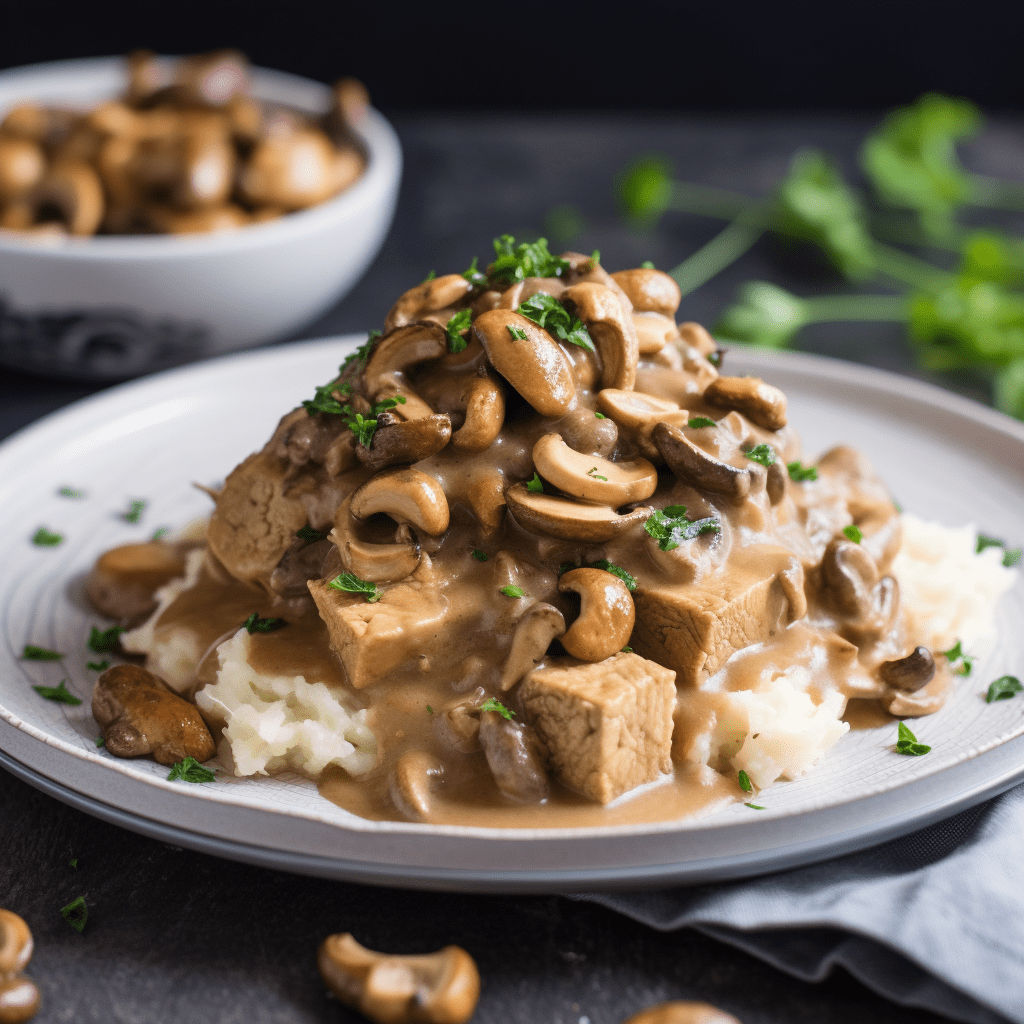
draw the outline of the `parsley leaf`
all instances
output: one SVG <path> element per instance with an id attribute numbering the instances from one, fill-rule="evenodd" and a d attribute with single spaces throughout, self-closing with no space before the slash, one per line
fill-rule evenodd
<path id="1" fill-rule="evenodd" d="M 120 516 L 124 521 L 131 524 L 138 524 L 146 507 L 147 501 L 136 499 L 130 501 L 128 509 Z"/>
<path id="2" fill-rule="evenodd" d="M 421 284 L 425 284 L 430 281 L 435 280 L 437 276 L 435 270 L 431 270 L 425 278 L 421 282 Z"/>
<path id="3" fill-rule="evenodd" d="M 340 372 L 344 373 L 350 369 L 355 363 L 359 369 L 364 368 L 377 341 L 382 336 L 382 332 L 378 330 L 371 330 L 368 334 L 368 339 L 363 345 L 358 347 L 355 352 L 346 357 L 340 368 Z"/>
<path id="4" fill-rule="evenodd" d="M 535 472 L 533 478 L 526 483 L 527 490 L 532 493 L 544 493 L 543 483 L 537 472 Z"/>
<path id="5" fill-rule="evenodd" d="M 569 262 L 550 253 L 546 238 L 540 238 L 535 242 L 516 245 L 514 237 L 507 234 L 493 240 L 495 259 L 490 268 L 490 278 L 516 283 L 530 277 L 562 277 L 569 269 Z"/>
<path id="6" fill-rule="evenodd" d="M 527 340 L 527 335 L 524 329 L 513 325 L 506 325 L 508 332 L 514 340 Z"/>
<path id="7" fill-rule="evenodd" d="M 96 662 L 90 661 L 85 664 L 87 668 L 93 671 L 103 671 L 110 667 L 110 663 L 106 659 Z"/>
<path id="8" fill-rule="evenodd" d="M 301 403 L 310 416 L 322 413 L 333 415 L 343 415 L 348 407 L 344 405 L 334 396 L 335 391 L 347 395 L 351 390 L 351 385 L 348 381 L 342 382 L 335 380 L 324 385 L 316 387 L 314 398 L 310 400 L 305 400 Z"/>
<path id="9" fill-rule="evenodd" d="M 863 539 L 863 534 L 859 527 L 855 524 L 851 524 L 845 527 L 844 527 L 842 532 L 847 539 L 855 543 L 860 544 Z"/>
<path id="10" fill-rule="evenodd" d="M 192 756 L 188 756 L 173 765 L 167 777 L 168 781 L 180 780 L 191 783 L 207 783 L 215 780 L 215 772 L 206 768 Z"/>
<path id="11" fill-rule="evenodd" d="M 630 592 L 636 591 L 637 585 L 637 581 L 631 574 L 621 567 L 613 563 L 607 559 L 602 559 L 594 562 L 586 563 L 584 567 L 604 570 L 616 576 L 623 581 Z"/>
<path id="12" fill-rule="evenodd" d="M 326 539 L 328 535 L 328 531 L 320 531 L 313 529 L 311 526 L 307 525 L 296 531 L 296 536 L 300 539 L 305 540 L 308 544 L 320 541 Z"/>
<path id="13" fill-rule="evenodd" d="M 1006 549 L 1003 560 L 1003 567 L 1012 568 L 1020 564 L 1024 555 L 1024 549 L 1019 548 L 1013 549 Z"/>
<path id="14" fill-rule="evenodd" d="M 96 737 L 95 741 L 95 745 L 97 748 L 101 748 L 105 746 L 105 737 L 101 735 Z"/>
<path id="15" fill-rule="evenodd" d="M 605 415 L 599 412 L 595 412 L 594 414 L 596 419 L 603 420 L 607 418 Z"/>
<path id="16" fill-rule="evenodd" d="M 987 703 L 1013 698 L 1016 694 L 1022 692 L 1024 688 L 1017 677 L 1006 675 L 994 681 L 987 690 L 986 699 Z"/>
<path id="17" fill-rule="evenodd" d="M 568 311 L 557 299 L 546 293 L 538 292 L 519 305 L 518 312 L 561 340 L 594 352 L 595 348 L 586 328 L 578 318 L 570 316 Z"/>
<path id="18" fill-rule="evenodd" d="M 474 549 L 472 552 L 472 557 L 476 560 L 480 562 L 484 562 L 488 561 L 488 557 L 486 553 L 478 549 Z"/>
<path id="19" fill-rule="evenodd" d="M 59 545 L 64 539 L 63 535 L 58 533 L 52 532 L 44 527 L 39 527 L 31 539 L 32 543 L 37 546 L 41 546 L 50 547 Z"/>
<path id="20" fill-rule="evenodd" d="M 495 712 L 499 714 L 508 721 L 516 714 L 495 698 L 489 698 L 478 707 L 481 712 Z"/>
<path id="21" fill-rule="evenodd" d="M 82 700 L 68 691 L 65 684 L 66 680 L 61 680 L 57 687 L 37 686 L 32 687 L 41 697 L 58 703 L 62 703 L 71 706 L 77 706 L 82 704 Z"/>
<path id="22" fill-rule="evenodd" d="M 698 429 L 717 426 L 717 422 L 711 418 L 699 416 L 689 418 L 687 425 L 690 428 Z"/>
<path id="23" fill-rule="evenodd" d="M 777 459 L 776 453 L 772 447 L 766 443 L 762 443 L 744 453 L 747 458 L 758 463 L 767 468 L 774 464 Z"/>
<path id="24" fill-rule="evenodd" d="M 818 477 L 817 467 L 811 466 L 805 468 L 799 460 L 787 463 L 787 469 L 790 479 L 796 482 L 816 481 Z"/>
<path id="25" fill-rule="evenodd" d="M 746 807 L 757 810 L 764 810 L 766 809 L 763 805 L 758 805 L 748 802 L 744 804 Z"/>
<path id="26" fill-rule="evenodd" d="M 913 732 L 901 721 L 898 725 L 898 740 L 895 748 L 897 753 L 912 756 L 918 756 L 926 754 L 931 751 L 932 747 L 919 743 Z"/>
<path id="27" fill-rule="evenodd" d="M 633 653 L 634 649 L 630 646 L 627 645 L 622 648 L 620 653 Z"/>
<path id="28" fill-rule="evenodd" d="M 159 541 L 170 532 L 168 527 L 161 527 L 156 529 L 151 537 L 151 541 Z"/>
<path id="29" fill-rule="evenodd" d="M 655 511 L 644 524 L 645 531 L 659 542 L 659 548 L 663 551 L 669 551 L 679 547 L 682 542 L 694 539 L 705 532 L 721 532 L 721 521 L 714 516 L 692 521 L 685 518 L 686 506 L 669 506 L 663 511 Z"/>
<path id="30" fill-rule="evenodd" d="M 476 287 L 487 286 L 487 277 L 483 272 L 478 269 L 478 258 L 474 257 L 469 267 L 462 274 L 463 278 Z"/>
<path id="31" fill-rule="evenodd" d="M 282 618 L 260 618 L 257 612 L 253 612 L 242 625 L 250 634 L 259 633 L 269 633 L 277 630 L 287 625 L 287 621 Z"/>
<path id="32" fill-rule="evenodd" d="M 1021 563 L 1023 552 L 1021 548 L 1011 549 L 1007 548 L 1005 542 L 993 537 L 979 534 L 977 539 L 976 552 L 979 553 L 987 548 L 994 547 L 1002 548 L 1004 552 L 1002 563 L 1005 567 L 1011 568 Z"/>
<path id="33" fill-rule="evenodd" d="M 645 260 L 640 265 L 642 269 L 649 269 L 651 270 L 656 269 L 654 263 L 650 260 Z"/>
<path id="34" fill-rule="evenodd" d="M 62 659 L 64 655 L 58 652 L 31 644 L 25 644 L 21 658 L 26 660 L 49 661 L 56 661 Z"/>
<path id="35" fill-rule="evenodd" d="M 752 792 L 753 787 L 747 772 L 741 769 L 738 773 L 738 782 L 741 789 L 745 792 Z"/>
<path id="36" fill-rule="evenodd" d="M 118 638 L 125 630 L 123 626 L 114 625 L 102 631 L 92 626 L 87 645 L 89 649 L 97 653 L 102 653 L 115 650 L 118 645 Z"/>
<path id="37" fill-rule="evenodd" d="M 61 909 L 60 913 L 64 920 L 74 929 L 78 932 L 82 933 L 86 925 L 88 918 L 88 908 L 84 898 L 80 896 Z"/>
<path id="38" fill-rule="evenodd" d="M 447 321 L 446 330 L 449 353 L 458 354 L 467 348 L 468 342 L 464 334 L 469 330 L 471 323 L 471 310 L 465 309 L 455 314 Z"/>
<path id="39" fill-rule="evenodd" d="M 594 466 L 589 470 L 587 471 L 587 475 L 596 480 L 607 482 L 608 478 L 606 476 L 600 475 L 597 471 L 598 467 Z"/>
<path id="40" fill-rule="evenodd" d="M 85 497 L 85 492 L 82 490 L 75 489 L 65 485 L 58 490 L 58 495 L 66 498 L 75 499 L 79 499 Z"/>
<path id="41" fill-rule="evenodd" d="M 963 651 L 961 641 L 958 639 L 952 648 L 947 651 L 939 652 L 949 662 L 951 667 L 957 661 L 961 662 L 960 668 L 956 669 L 956 673 L 965 677 L 970 675 L 973 669 L 974 656 L 970 655 Z"/>
<path id="42" fill-rule="evenodd" d="M 328 583 L 332 588 L 345 592 L 363 594 L 367 602 L 372 603 L 379 601 L 383 596 L 383 592 L 378 589 L 376 583 L 365 581 L 351 573 L 344 571 Z"/>
<path id="43" fill-rule="evenodd" d="M 520 587 L 513 585 L 507 585 L 500 588 L 500 592 L 506 596 L 512 598 L 521 598 L 525 596 L 524 591 Z"/>

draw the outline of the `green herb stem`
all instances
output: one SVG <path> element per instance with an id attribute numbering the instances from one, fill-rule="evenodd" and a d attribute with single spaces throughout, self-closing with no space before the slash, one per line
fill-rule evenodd
<path id="1" fill-rule="evenodd" d="M 671 184 L 671 196 L 667 208 L 675 212 L 689 213 L 725 219 L 733 219 L 745 212 L 757 199 L 743 194 L 695 183 L 674 180 Z"/>
<path id="2" fill-rule="evenodd" d="M 710 241 L 669 272 L 678 285 L 683 296 L 693 292 L 749 251 L 764 233 L 766 228 L 761 206 L 753 210 L 741 212 L 731 223 Z"/>
<path id="3" fill-rule="evenodd" d="M 948 273 L 930 263 L 879 241 L 871 247 L 876 271 L 881 274 L 900 283 L 909 285 L 913 288 L 930 293 L 938 290 L 948 277 Z"/>
<path id="4" fill-rule="evenodd" d="M 907 299 L 901 296 L 879 295 L 862 295 L 852 294 L 806 298 L 802 300 L 805 314 L 804 323 L 816 323 L 846 321 L 880 322 L 895 321 L 902 321 L 906 318 L 908 306 Z"/>
<path id="5" fill-rule="evenodd" d="M 969 177 L 972 193 L 968 200 L 971 205 L 985 207 L 1013 212 L 1024 212 L 1024 183 L 1010 180 L 975 174 L 970 174 Z"/>

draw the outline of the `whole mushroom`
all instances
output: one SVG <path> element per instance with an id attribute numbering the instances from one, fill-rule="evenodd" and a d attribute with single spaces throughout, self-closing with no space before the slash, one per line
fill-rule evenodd
<path id="1" fill-rule="evenodd" d="M 8 910 L 0 909 L 0 1024 L 16 1024 L 30 1019 L 39 1010 L 40 998 L 39 991 L 33 982 L 21 974 L 33 954 L 33 940 L 31 932 L 26 923 L 20 916 Z"/>

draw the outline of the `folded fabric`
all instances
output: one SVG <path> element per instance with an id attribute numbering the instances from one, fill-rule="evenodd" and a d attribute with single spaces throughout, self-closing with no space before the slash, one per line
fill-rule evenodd
<path id="1" fill-rule="evenodd" d="M 594 901 L 662 931 L 691 927 L 743 949 L 800 978 L 811 981 L 823 979 L 835 965 L 841 965 L 871 989 L 900 1005 L 926 1009 L 969 1024 L 1024 1024 L 1024 785 L 1002 796 L 909 836 L 839 859 L 752 880 L 649 892 L 585 894 L 576 898 Z"/>

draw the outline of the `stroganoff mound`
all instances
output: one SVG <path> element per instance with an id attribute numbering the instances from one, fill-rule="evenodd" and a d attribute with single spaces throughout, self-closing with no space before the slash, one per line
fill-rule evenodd
<path id="1" fill-rule="evenodd" d="M 674 817 L 741 797 L 740 770 L 757 789 L 804 774 L 847 731 L 842 716 L 849 698 L 870 699 L 898 717 L 929 714 L 942 705 L 951 679 L 945 661 L 927 650 L 974 623 L 987 622 L 1007 579 L 958 541 L 955 564 L 935 553 L 952 532 L 902 517 L 864 457 L 842 446 L 804 467 L 781 391 L 755 378 L 728 376 L 713 339 L 695 323 L 675 324 L 680 291 L 669 276 L 646 267 L 608 275 L 594 258 L 501 240 L 492 266 L 430 280 L 402 295 L 373 339 L 305 404 L 284 417 L 267 445 L 233 470 L 217 498 L 205 548 L 191 559 L 187 580 L 164 589 L 152 619 L 125 638 L 177 691 L 189 693 L 221 736 L 221 752 L 239 775 L 291 768 L 321 780 L 322 792 L 366 816 L 481 823 L 563 824 L 636 790 L 631 812 L 605 807 L 606 821 Z M 929 597 L 953 570 L 969 598 L 943 617 Z M 255 611 L 255 632 L 237 631 Z"/>

